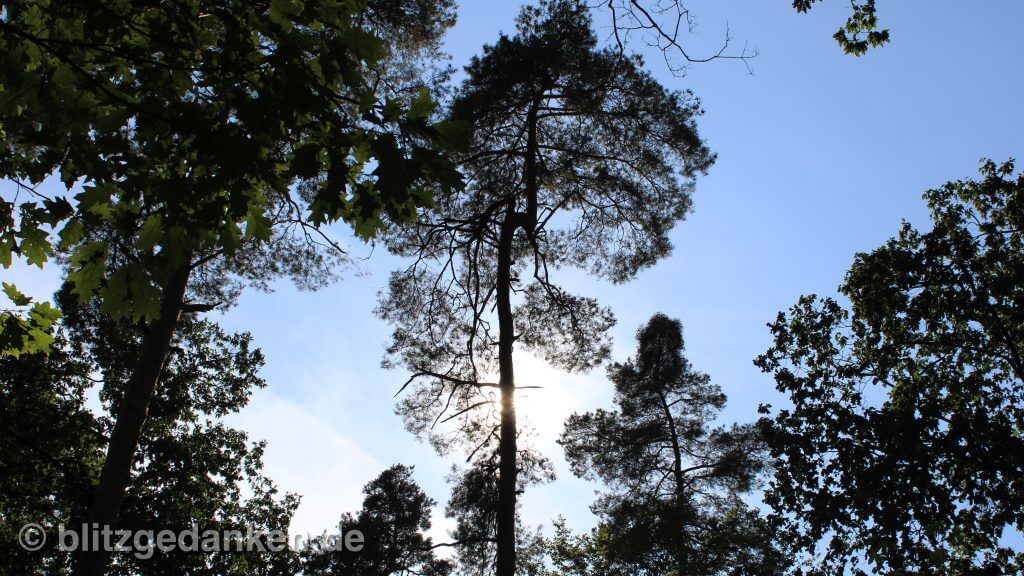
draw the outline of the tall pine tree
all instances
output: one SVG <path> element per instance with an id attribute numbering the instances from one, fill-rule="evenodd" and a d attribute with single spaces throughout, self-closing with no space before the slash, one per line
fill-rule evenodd
<path id="1" fill-rule="evenodd" d="M 554 283 L 553 274 L 560 267 L 578 267 L 615 282 L 624 282 L 672 251 L 668 233 L 688 213 L 695 176 L 709 167 L 714 159 L 696 132 L 695 120 L 701 110 L 692 94 L 668 91 L 642 69 L 640 60 L 598 46 L 584 2 L 557 0 L 522 10 L 515 36 L 503 36 L 467 66 L 467 77 L 451 106 L 451 118 L 472 123 L 471 147 L 459 160 L 469 186 L 462 192 L 437 194 L 435 206 L 413 226 L 392 230 L 385 235 L 389 250 L 414 261 L 392 277 L 378 313 L 396 326 L 387 362 L 407 368 L 413 374 L 399 408 L 411 430 L 431 437 L 442 450 L 461 443 L 469 456 L 476 484 L 495 493 L 479 500 L 490 502 L 494 533 L 476 537 L 492 539 L 498 576 L 513 576 L 516 563 L 516 501 L 525 483 L 545 475 L 537 457 L 522 458 L 515 402 L 514 347 L 538 354 L 559 369 L 587 370 L 606 359 L 612 314 L 591 298 L 573 295 Z"/>

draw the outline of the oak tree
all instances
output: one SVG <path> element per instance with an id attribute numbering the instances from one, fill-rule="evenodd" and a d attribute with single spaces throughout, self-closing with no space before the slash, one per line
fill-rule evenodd
<path id="1" fill-rule="evenodd" d="M 105 314 L 143 322 L 148 326 L 112 434 L 88 520 L 104 526 L 116 524 L 132 461 L 179 319 L 193 304 L 207 308 L 217 302 L 187 303 L 192 274 L 236 259 L 243 249 L 266 254 L 276 216 L 307 231 L 339 218 L 353 224 L 359 236 L 371 236 L 384 216 L 400 222 L 431 201 L 423 185 L 458 186 L 458 178 L 438 148 L 452 140 L 452 126 L 429 122 L 432 100 L 425 90 L 410 98 L 384 95 L 369 79 L 374 67 L 389 56 L 385 36 L 412 23 L 428 32 L 416 46 L 432 43 L 451 20 L 443 16 L 450 3 L 440 2 L 441 11 L 396 10 L 381 2 L 273 1 L 256 3 L 221 0 L 157 3 L 107 2 L 86 3 L 39 0 L 7 4 L 0 22 L 0 122 L 7 138 L 0 159 L 0 175 L 16 183 L 18 192 L 42 199 L 20 203 L 18 219 L 12 216 L 15 198 L 0 204 L 0 242 L 5 267 L 14 252 L 40 265 L 52 251 L 47 232 L 60 224 L 59 247 L 68 252 L 69 279 L 81 300 L 99 296 Z M 35 341 L 50 316 L 32 323 L 8 313 L 3 327 L 19 330 L 8 341 Z M 46 197 L 37 184 L 56 174 L 69 190 L 80 184 L 80 194 Z M 85 556 L 82 574 L 102 574 L 103 555 Z"/>
<path id="2" fill-rule="evenodd" d="M 800 534 L 800 546 L 819 560 L 815 567 L 825 573 L 884 574 L 1018 574 L 1024 566 L 1019 537 L 1024 530 L 1024 301 L 1024 177 L 1011 164 L 984 163 L 981 179 L 952 182 L 926 193 L 933 227 L 923 232 L 905 222 L 898 235 L 876 250 L 857 256 L 840 289 L 849 306 L 831 298 L 806 297 L 770 325 L 775 344 L 756 361 L 793 404 L 777 410 L 764 406 L 763 427 L 779 464 L 768 494 L 770 503 Z"/>

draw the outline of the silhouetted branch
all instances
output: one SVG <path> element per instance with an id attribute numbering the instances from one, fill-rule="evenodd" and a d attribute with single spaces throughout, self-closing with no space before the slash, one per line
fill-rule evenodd
<path id="1" fill-rule="evenodd" d="M 739 60 L 752 73 L 749 61 L 758 55 L 756 48 L 751 52 L 745 42 L 741 51 L 731 50 L 733 40 L 727 22 L 724 40 L 719 48 L 711 54 L 695 55 L 684 43 L 684 35 L 695 33 L 696 21 L 688 8 L 684 6 L 681 0 L 601 0 L 591 6 L 608 10 L 611 16 L 612 36 L 620 51 L 626 52 L 629 48 L 631 34 L 639 34 L 646 46 L 657 49 L 662 53 L 667 66 L 674 75 L 681 76 L 690 64 L 710 62 L 716 60 Z"/>

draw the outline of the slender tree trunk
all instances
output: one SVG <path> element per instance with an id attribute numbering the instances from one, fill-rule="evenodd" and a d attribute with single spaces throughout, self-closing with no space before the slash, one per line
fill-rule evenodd
<path id="1" fill-rule="evenodd" d="M 662 409 L 668 425 L 673 454 L 673 473 L 675 484 L 675 498 L 680 522 L 684 522 L 686 500 L 685 479 L 682 469 L 682 453 L 678 433 L 667 398 L 663 393 L 659 393 Z M 676 542 L 675 559 L 677 572 L 677 576 L 685 576 L 688 572 L 688 565 L 689 549 L 685 533 L 681 533 Z M 680 532 L 685 531 L 685 525 L 680 525 Z"/>
<path id="2" fill-rule="evenodd" d="M 499 324 L 499 383 L 501 398 L 501 415 L 499 449 L 499 474 L 497 522 L 497 557 L 496 576 L 514 576 L 516 564 L 516 537 L 515 532 L 517 473 L 517 430 L 514 397 L 515 390 L 513 360 L 514 325 L 511 304 L 511 276 L 513 240 L 516 229 L 515 206 L 511 204 L 501 228 L 498 249 L 496 293 Z"/>
<path id="3" fill-rule="evenodd" d="M 527 203 L 525 214 L 517 212 L 515 202 L 510 202 L 501 229 L 498 246 L 496 292 L 499 327 L 499 385 L 501 396 L 501 415 L 499 449 L 499 496 L 498 500 L 496 576 L 514 576 L 516 571 L 516 515 L 518 459 L 513 356 L 514 335 L 514 321 L 511 304 L 511 280 L 513 240 L 516 231 L 521 225 L 532 241 L 536 229 L 538 208 L 537 191 L 537 112 L 543 97 L 537 96 L 527 115 L 527 148 L 525 158 L 525 176 Z"/>
<path id="4" fill-rule="evenodd" d="M 149 405 L 154 394 L 181 314 L 190 268 L 187 262 L 172 277 L 164 289 L 159 318 L 151 324 L 143 339 L 139 358 L 129 380 L 117 415 L 98 483 L 95 487 L 87 518 L 90 527 L 101 531 L 106 527 L 115 529 L 121 506 L 130 478 L 132 464 L 147 416 Z M 91 550 L 80 553 L 76 572 L 77 576 L 101 576 L 105 573 L 109 559 L 109 552 Z"/>

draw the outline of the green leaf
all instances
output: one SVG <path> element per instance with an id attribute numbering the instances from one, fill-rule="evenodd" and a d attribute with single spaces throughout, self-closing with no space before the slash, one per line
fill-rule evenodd
<path id="1" fill-rule="evenodd" d="M 439 144 L 447 150 L 459 152 L 464 152 L 468 150 L 470 141 L 471 127 L 470 122 L 447 120 L 435 123 L 432 127 L 438 136 Z"/>
<path id="2" fill-rule="evenodd" d="M 383 59 L 388 53 L 387 47 L 383 41 L 368 31 L 357 28 L 352 28 L 347 30 L 344 38 L 347 42 L 348 48 L 361 58 L 365 62 L 371 65 Z"/>
<path id="3" fill-rule="evenodd" d="M 66 219 L 72 215 L 74 211 L 72 206 L 66 198 L 60 197 L 54 200 L 44 200 L 43 204 L 45 208 L 45 216 L 41 219 L 51 226 L 55 226 L 60 222 Z"/>
<path id="4" fill-rule="evenodd" d="M 37 227 L 23 227 L 19 233 L 22 239 L 19 248 L 20 254 L 24 257 L 30 265 L 35 265 L 41 268 L 53 251 L 47 232 Z"/>
<path id="5" fill-rule="evenodd" d="M 8 356 L 18 358 L 23 353 L 28 352 L 25 345 L 25 338 L 28 332 L 27 323 L 16 315 L 9 312 L 0 312 L 0 357 Z"/>
<path id="6" fill-rule="evenodd" d="M 290 166 L 292 174 L 305 179 L 310 179 L 318 175 L 322 167 L 321 153 L 322 148 L 319 144 L 313 143 L 307 143 L 297 148 L 292 155 Z"/>
<path id="7" fill-rule="evenodd" d="M 163 222 L 161 213 L 154 213 L 147 217 L 138 234 L 138 244 L 140 249 L 144 251 L 149 251 L 156 247 L 162 238 L 163 234 Z"/>
<path id="8" fill-rule="evenodd" d="M 48 302 L 37 303 L 28 311 L 27 318 L 8 312 L 0 313 L 0 357 L 5 356 L 19 357 L 23 354 L 42 353 L 49 353 L 51 345 L 54 339 L 52 331 L 55 322 L 61 317 L 61 313 Z M 5 291 L 9 285 L 5 284 Z"/>
<path id="9" fill-rule="evenodd" d="M 29 313 L 30 317 L 36 325 L 42 328 L 50 328 L 56 321 L 60 319 L 62 315 L 59 309 L 52 306 L 49 301 L 35 303 Z"/>
<path id="10" fill-rule="evenodd" d="M 21 292 L 12 284 L 6 282 L 2 282 L 2 287 L 3 291 L 16 306 L 25 306 L 31 303 L 32 299 Z"/>
<path id="11" fill-rule="evenodd" d="M 156 286 L 142 268 L 136 265 L 131 265 L 127 267 L 128 273 L 128 286 L 132 307 L 132 316 L 135 321 L 143 320 L 152 321 L 159 317 L 161 297 L 162 293 L 160 288 Z"/>
<path id="12" fill-rule="evenodd" d="M 77 218 L 73 218 L 67 222 L 59 233 L 59 249 L 66 250 L 78 243 L 84 238 L 84 227 L 81 221 Z"/>
<path id="13" fill-rule="evenodd" d="M 101 300 L 100 311 L 114 319 L 120 319 L 126 317 L 130 311 L 129 302 L 129 296 L 128 273 L 126 268 L 120 268 L 112 273 L 106 280 L 105 284 L 100 291 Z"/>
<path id="14" fill-rule="evenodd" d="M 112 212 L 111 200 L 113 192 L 112 187 L 105 185 L 86 186 L 83 191 L 76 196 L 81 211 L 94 214 L 103 218 L 108 218 Z"/>
<path id="15" fill-rule="evenodd" d="M 74 71 L 69 65 L 64 65 L 57 67 L 52 76 L 52 81 L 57 88 L 69 90 L 73 89 L 76 79 Z"/>
<path id="16" fill-rule="evenodd" d="M 357 237 L 364 241 L 368 241 L 372 240 L 378 231 L 383 227 L 383 223 L 379 215 L 375 214 L 369 217 L 363 216 L 356 220 L 353 225 L 354 231 Z"/>
<path id="17" fill-rule="evenodd" d="M 93 242 L 79 246 L 70 257 L 71 268 L 68 274 L 68 280 L 73 286 L 72 293 L 78 296 L 82 302 L 90 299 L 102 282 L 105 272 L 107 244 L 103 242 Z"/>
<path id="18" fill-rule="evenodd" d="M 224 253 L 228 255 L 232 254 L 243 246 L 241 228 L 233 222 L 229 222 L 221 228 L 218 238 L 218 244 L 224 249 Z"/>
<path id="19" fill-rule="evenodd" d="M 396 120 L 402 115 L 402 103 L 398 100 L 388 98 L 381 110 L 381 115 L 384 122 L 391 122 Z"/>
<path id="20" fill-rule="evenodd" d="M 266 241 L 270 239 L 271 235 L 271 221 L 260 211 L 252 210 L 249 214 L 245 222 L 246 226 L 245 233 L 246 238 L 250 238 L 262 241 Z"/>
<path id="21" fill-rule="evenodd" d="M 0 263 L 4 268 L 8 268 L 12 265 L 13 261 L 12 255 L 16 249 L 16 245 L 13 239 L 9 237 L 0 239 Z"/>
<path id="22" fill-rule="evenodd" d="M 418 94 L 411 99 L 409 110 L 407 116 L 413 120 L 426 120 L 433 112 L 437 108 L 438 104 L 431 96 L 430 92 L 427 88 L 423 88 Z"/>
<path id="23" fill-rule="evenodd" d="M 25 353 L 40 353 L 38 352 L 48 353 L 54 340 L 53 336 L 50 332 L 37 328 L 28 330 L 27 336 L 23 339 L 23 345 Z"/>
<path id="24" fill-rule="evenodd" d="M 125 124 L 131 116 L 131 112 L 128 108 L 121 106 L 107 106 L 102 109 L 102 112 L 98 113 L 96 117 L 96 128 L 101 132 L 108 133 L 120 130 Z"/>
<path id="25" fill-rule="evenodd" d="M 369 159 L 373 157 L 373 150 L 370 142 L 363 139 L 353 151 L 352 154 L 353 158 L 357 164 L 362 165 L 369 161 Z"/>
<path id="26" fill-rule="evenodd" d="M 304 5 L 301 0 L 271 0 L 270 5 L 270 20 L 289 31 L 293 26 L 292 19 L 301 12 Z"/>

